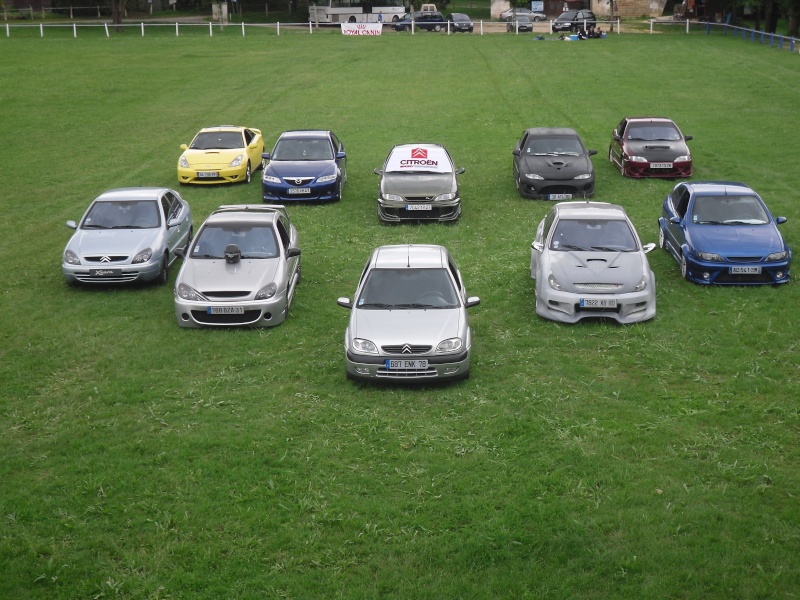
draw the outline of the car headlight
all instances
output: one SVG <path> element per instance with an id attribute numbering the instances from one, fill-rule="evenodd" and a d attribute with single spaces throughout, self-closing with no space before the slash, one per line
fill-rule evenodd
<path id="1" fill-rule="evenodd" d="M 462 348 L 463 343 L 461 338 L 456 337 L 445 340 L 439 343 L 436 349 L 436 353 L 450 353 L 458 351 Z"/>
<path id="2" fill-rule="evenodd" d="M 255 300 L 264 300 L 272 298 L 277 292 L 277 288 L 276 283 L 272 282 L 262 288 L 257 292 L 255 296 Z"/>
<path id="3" fill-rule="evenodd" d="M 338 178 L 336 174 L 331 174 L 333 175 L 328 175 L 320 177 L 317 179 L 317 183 L 326 183 L 334 181 Z"/>
<path id="4" fill-rule="evenodd" d="M 243 156 L 244 155 L 238 155 L 237 157 L 233 159 L 229 165 L 231 168 L 240 166 L 242 164 Z"/>
<path id="5" fill-rule="evenodd" d="M 188 161 L 185 156 L 181 155 L 179 162 L 180 167 L 185 168 L 190 168 L 189 162 Z"/>
<path id="6" fill-rule="evenodd" d="M 785 251 L 778 252 L 772 253 L 766 257 L 765 261 L 781 261 L 786 259 L 789 254 Z"/>
<path id="7" fill-rule="evenodd" d="M 79 258 L 75 252 L 71 250 L 66 250 L 63 259 L 65 263 L 73 265 L 80 265 L 81 263 Z"/>
<path id="8" fill-rule="evenodd" d="M 583 180 L 588 179 L 592 177 L 592 173 L 583 173 L 585 174 L 581 174 L 574 177 L 575 180 Z"/>
<path id="9" fill-rule="evenodd" d="M 389 201 L 403 201 L 403 197 L 399 195 L 395 194 L 384 194 L 382 199 Z"/>
<path id="10" fill-rule="evenodd" d="M 184 300 L 195 301 L 204 301 L 206 300 L 205 296 L 200 293 L 193 288 L 181 282 L 176 288 L 176 292 L 177 296 Z"/>
<path id="11" fill-rule="evenodd" d="M 146 248 L 135 255 L 132 260 L 132 264 L 139 264 L 148 262 L 152 256 L 152 248 Z"/>
<path id="12" fill-rule="evenodd" d="M 704 261 L 719 262 L 723 262 L 724 259 L 718 254 L 714 253 L 702 252 L 696 252 L 697 257 Z"/>
<path id="13" fill-rule="evenodd" d="M 550 274 L 548 278 L 548 282 L 551 288 L 557 291 L 563 291 L 564 288 L 561 285 L 557 280 L 553 274 Z"/>
<path id="14" fill-rule="evenodd" d="M 452 200 L 456 198 L 456 194 L 454 193 L 447 193 L 445 194 L 441 194 L 435 197 L 434 201 L 447 201 Z"/>
<path id="15" fill-rule="evenodd" d="M 267 183 L 271 183 L 280 184 L 281 180 L 277 177 L 271 176 L 264 173 L 262 176 L 262 181 Z"/>
<path id="16" fill-rule="evenodd" d="M 633 289 L 634 292 L 639 292 L 645 290 L 647 286 L 648 282 L 647 277 L 645 276 L 644 275 L 642 279 Z"/>
<path id="17" fill-rule="evenodd" d="M 647 158 L 640 156 L 630 156 L 626 159 L 630 162 L 649 162 Z"/>
<path id="18" fill-rule="evenodd" d="M 359 338 L 352 339 L 352 346 L 353 350 L 360 353 L 371 354 L 378 354 L 376 345 L 372 342 L 368 340 Z"/>
<path id="19" fill-rule="evenodd" d="M 683 155 L 676 158 L 675 158 L 673 162 L 688 162 L 692 160 L 690 155 Z"/>
<path id="20" fill-rule="evenodd" d="M 544 177 L 534 173 L 527 174 L 526 172 L 525 176 L 527 179 L 536 180 L 544 180 Z"/>

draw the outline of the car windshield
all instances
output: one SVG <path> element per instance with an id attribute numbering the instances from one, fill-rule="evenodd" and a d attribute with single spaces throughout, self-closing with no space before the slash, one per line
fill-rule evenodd
<path id="1" fill-rule="evenodd" d="M 451 16 L 451 17 L 453 21 L 464 22 L 468 22 L 471 20 L 470 19 L 466 14 L 454 13 Z"/>
<path id="2" fill-rule="evenodd" d="M 559 21 L 569 21 L 573 20 L 576 16 L 577 15 L 577 11 L 568 11 L 563 13 L 556 19 Z"/>
<path id="3" fill-rule="evenodd" d="M 628 131 L 628 140 L 635 141 L 681 141 L 681 135 L 676 126 L 670 123 L 668 124 L 631 125 Z"/>
<path id="4" fill-rule="evenodd" d="M 400 268 L 396 269 L 373 269 L 369 274 L 357 302 L 358 308 L 371 309 L 438 309 L 455 308 L 459 306 L 458 296 L 446 269 L 427 269 Z"/>
<path id="5" fill-rule="evenodd" d="M 692 210 L 692 222 L 696 224 L 717 225 L 762 225 L 769 222 L 769 216 L 761 202 L 754 196 L 742 195 L 744 196 L 699 196 L 695 198 Z"/>
<path id="6" fill-rule="evenodd" d="M 634 235 L 628 222 L 622 219 L 605 220 L 601 219 L 560 219 L 550 241 L 550 249 L 560 251 L 636 252 L 638 246 Z"/>
<path id="7" fill-rule="evenodd" d="M 573 137 L 562 137 L 555 136 L 551 137 L 529 137 L 526 144 L 525 153 L 529 155 L 540 156 L 556 156 L 563 155 L 578 156 L 583 154 L 583 149 L 579 140 Z"/>
<path id="8" fill-rule="evenodd" d="M 191 253 L 191 257 L 199 259 L 222 259 L 227 246 L 234 244 L 239 248 L 242 259 L 260 259 L 273 258 L 279 255 L 277 244 L 273 229 L 270 225 L 256 225 L 244 224 L 205 225 L 196 238 Z"/>
<path id="9" fill-rule="evenodd" d="M 158 202 L 148 200 L 146 201 L 105 201 L 95 202 L 89 210 L 82 224 L 82 229 L 141 229 L 158 228 L 161 222 Z"/>
<path id="10" fill-rule="evenodd" d="M 332 148 L 330 142 L 324 138 L 294 139 L 290 138 L 288 139 L 281 139 L 277 142 L 270 160 L 289 161 L 306 161 L 333 160 Z"/>
<path id="11" fill-rule="evenodd" d="M 243 137 L 240 132 L 230 131 L 220 131 L 216 132 L 202 132 L 197 135 L 190 146 L 191 149 L 201 150 L 224 149 L 239 149 L 244 147 Z"/>

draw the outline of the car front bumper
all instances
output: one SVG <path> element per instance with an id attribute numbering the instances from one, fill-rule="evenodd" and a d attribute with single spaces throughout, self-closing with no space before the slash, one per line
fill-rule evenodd
<path id="1" fill-rule="evenodd" d="M 415 202 L 389 201 L 379 198 L 377 208 L 378 216 L 381 221 L 388 222 L 399 222 L 405 220 L 425 220 L 445 222 L 458 220 L 461 213 L 461 205 L 460 198 L 446 201 L 426 202 Z M 408 210 L 408 204 L 417 205 L 430 205 L 430 210 Z"/>
<path id="2" fill-rule="evenodd" d="M 243 326 L 248 327 L 269 327 L 281 324 L 286 318 L 286 297 L 285 292 L 268 300 L 249 301 L 203 302 L 184 300 L 175 294 L 175 314 L 178 325 L 186 328 Z M 239 314 L 212 314 L 210 308 L 240 307 L 244 310 Z"/>
<path id="3" fill-rule="evenodd" d="M 262 197 L 264 202 L 273 203 L 279 203 L 297 201 L 318 201 L 339 200 L 339 185 L 338 180 L 331 182 L 321 184 L 315 183 L 299 186 L 294 186 L 271 183 L 266 183 L 262 181 Z M 293 193 L 290 191 L 299 189 L 307 189 L 307 192 L 299 193 Z"/>
<path id="4" fill-rule="evenodd" d="M 734 285 L 759 285 L 770 284 L 777 285 L 789 282 L 791 255 L 785 261 L 771 262 L 712 262 L 700 261 L 694 256 L 688 254 L 686 258 L 687 270 L 687 278 L 692 281 L 701 284 Z M 760 273 L 734 272 L 744 270 L 752 270 L 758 268 Z"/>
<path id="5" fill-rule="evenodd" d="M 526 198 L 537 199 L 558 200 L 556 201 L 569 200 L 575 198 L 591 198 L 594 194 L 594 177 L 589 179 L 581 180 L 570 179 L 566 180 L 555 180 L 551 179 L 533 180 L 527 178 L 523 175 L 520 175 L 518 188 L 521 195 Z"/>
<path id="6" fill-rule="evenodd" d="M 122 264 L 90 263 L 78 265 L 73 265 L 62 262 L 62 270 L 67 283 L 108 284 L 115 284 L 151 281 L 156 279 L 160 272 L 162 255 L 155 255 L 148 263 L 134 264 Z"/>
<path id="7" fill-rule="evenodd" d="M 417 355 L 387 356 L 363 355 L 353 353 L 345 347 L 346 369 L 349 377 L 360 380 L 403 381 L 421 381 L 459 379 L 467 377 L 470 369 L 470 349 L 454 354 L 426 356 Z M 395 370 L 387 368 L 387 360 L 412 359 L 424 359 L 428 361 L 428 369 L 412 370 Z"/>
<path id="8" fill-rule="evenodd" d="M 670 168 L 653 168 L 651 165 L 669 163 L 669 161 L 664 161 L 664 163 L 652 162 L 639 162 L 623 160 L 624 175 L 633 178 L 644 178 L 648 177 L 659 178 L 688 178 L 692 176 L 693 172 L 692 161 L 672 162 Z"/>
<path id="9" fill-rule="evenodd" d="M 177 171 L 179 183 L 184 184 L 194 184 L 205 185 L 225 183 L 233 183 L 246 181 L 247 162 L 237 167 L 211 168 L 201 170 L 190 168 L 189 169 L 178 167 Z M 212 177 L 200 177 L 198 173 L 212 173 L 216 175 Z"/>
<path id="10" fill-rule="evenodd" d="M 566 323 L 574 323 L 586 317 L 601 318 L 610 318 L 622 324 L 644 321 L 654 318 L 656 311 L 655 286 L 653 281 L 645 290 L 623 294 L 585 294 L 554 290 L 548 286 L 547 290 L 537 295 L 536 308 L 537 314 L 545 318 Z M 610 299 L 615 298 L 617 302 L 616 308 L 587 308 L 581 307 L 581 299 Z"/>

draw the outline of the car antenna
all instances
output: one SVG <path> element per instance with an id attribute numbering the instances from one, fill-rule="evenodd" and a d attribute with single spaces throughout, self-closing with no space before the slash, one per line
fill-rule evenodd
<path id="1" fill-rule="evenodd" d="M 407 248 L 407 268 L 410 268 L 410 245 L 408 245 Z"/>

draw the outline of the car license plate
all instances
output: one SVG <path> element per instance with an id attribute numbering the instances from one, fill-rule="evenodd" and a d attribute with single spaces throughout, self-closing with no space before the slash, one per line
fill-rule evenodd
<path id="1" fill-rule="evenodd" d="M 89 273 L 91 277 L 117 277 L 121 275 L 121 269 L 90 269 Z"/>
<path id="2" fill-rule="evenodd" d="M 289 188 L 288 190 L 288 194 L 309 194 L 311 193 L 311 189 L 307 187 L 304 187 L 300 188 Z"/>
<path id="3" fill-rule="evenodd" d="M 407 204 L 406 209 L 410 211 L 428 211 L 432 210 L 432 206 L 429 204 Z"/>
<path id="4" fill-rule="evenodd" d="M 673 167 L 673 163 L 667 162 L 653 162 L 655 163 L 650 163 L 650 167 L 654 169 L 670 169 Z"/>
<path id="5" fill-rule="evenodd" d="M 590 299 L 580 298 L 580 307 L 585 308 L 617 308 L 617 299 Z"/>
<path id="6" fill-rule="evenodd" d="M 225 306 L 221 307 L 207 307 L 207 314 L 223 315 L 230 314 L 244 314 L 244 307 L 238 306 Z"/>
<path id="7" fill-rule="evenodd" d="M 213 171 L 201 171 L 196 174 L 200 178 L 215 178 L 219 177 L 219 172 Z"/>
<path id="8" fill-rule="evenodd" d="M 428 368 L 428 359 L 404 360 L 389 360 L 388 358 L 385 362 L 385 368 L 389 370 L 423 370 Z"/>
<path id="9" fill-rule="evenodd" d="M 548 197 L 549 200 L 567 200 L 572 199 L 572 194 L 567 193 L 569 194 L 549 194 Z"/>
<path id="10" fill-rule="evenodd" d="M 756 275 L 761 274 L 761 266 L 752 266 L 750 267 L 730 267 L 729 272 L 731 274 L 735 274 Z"/>

